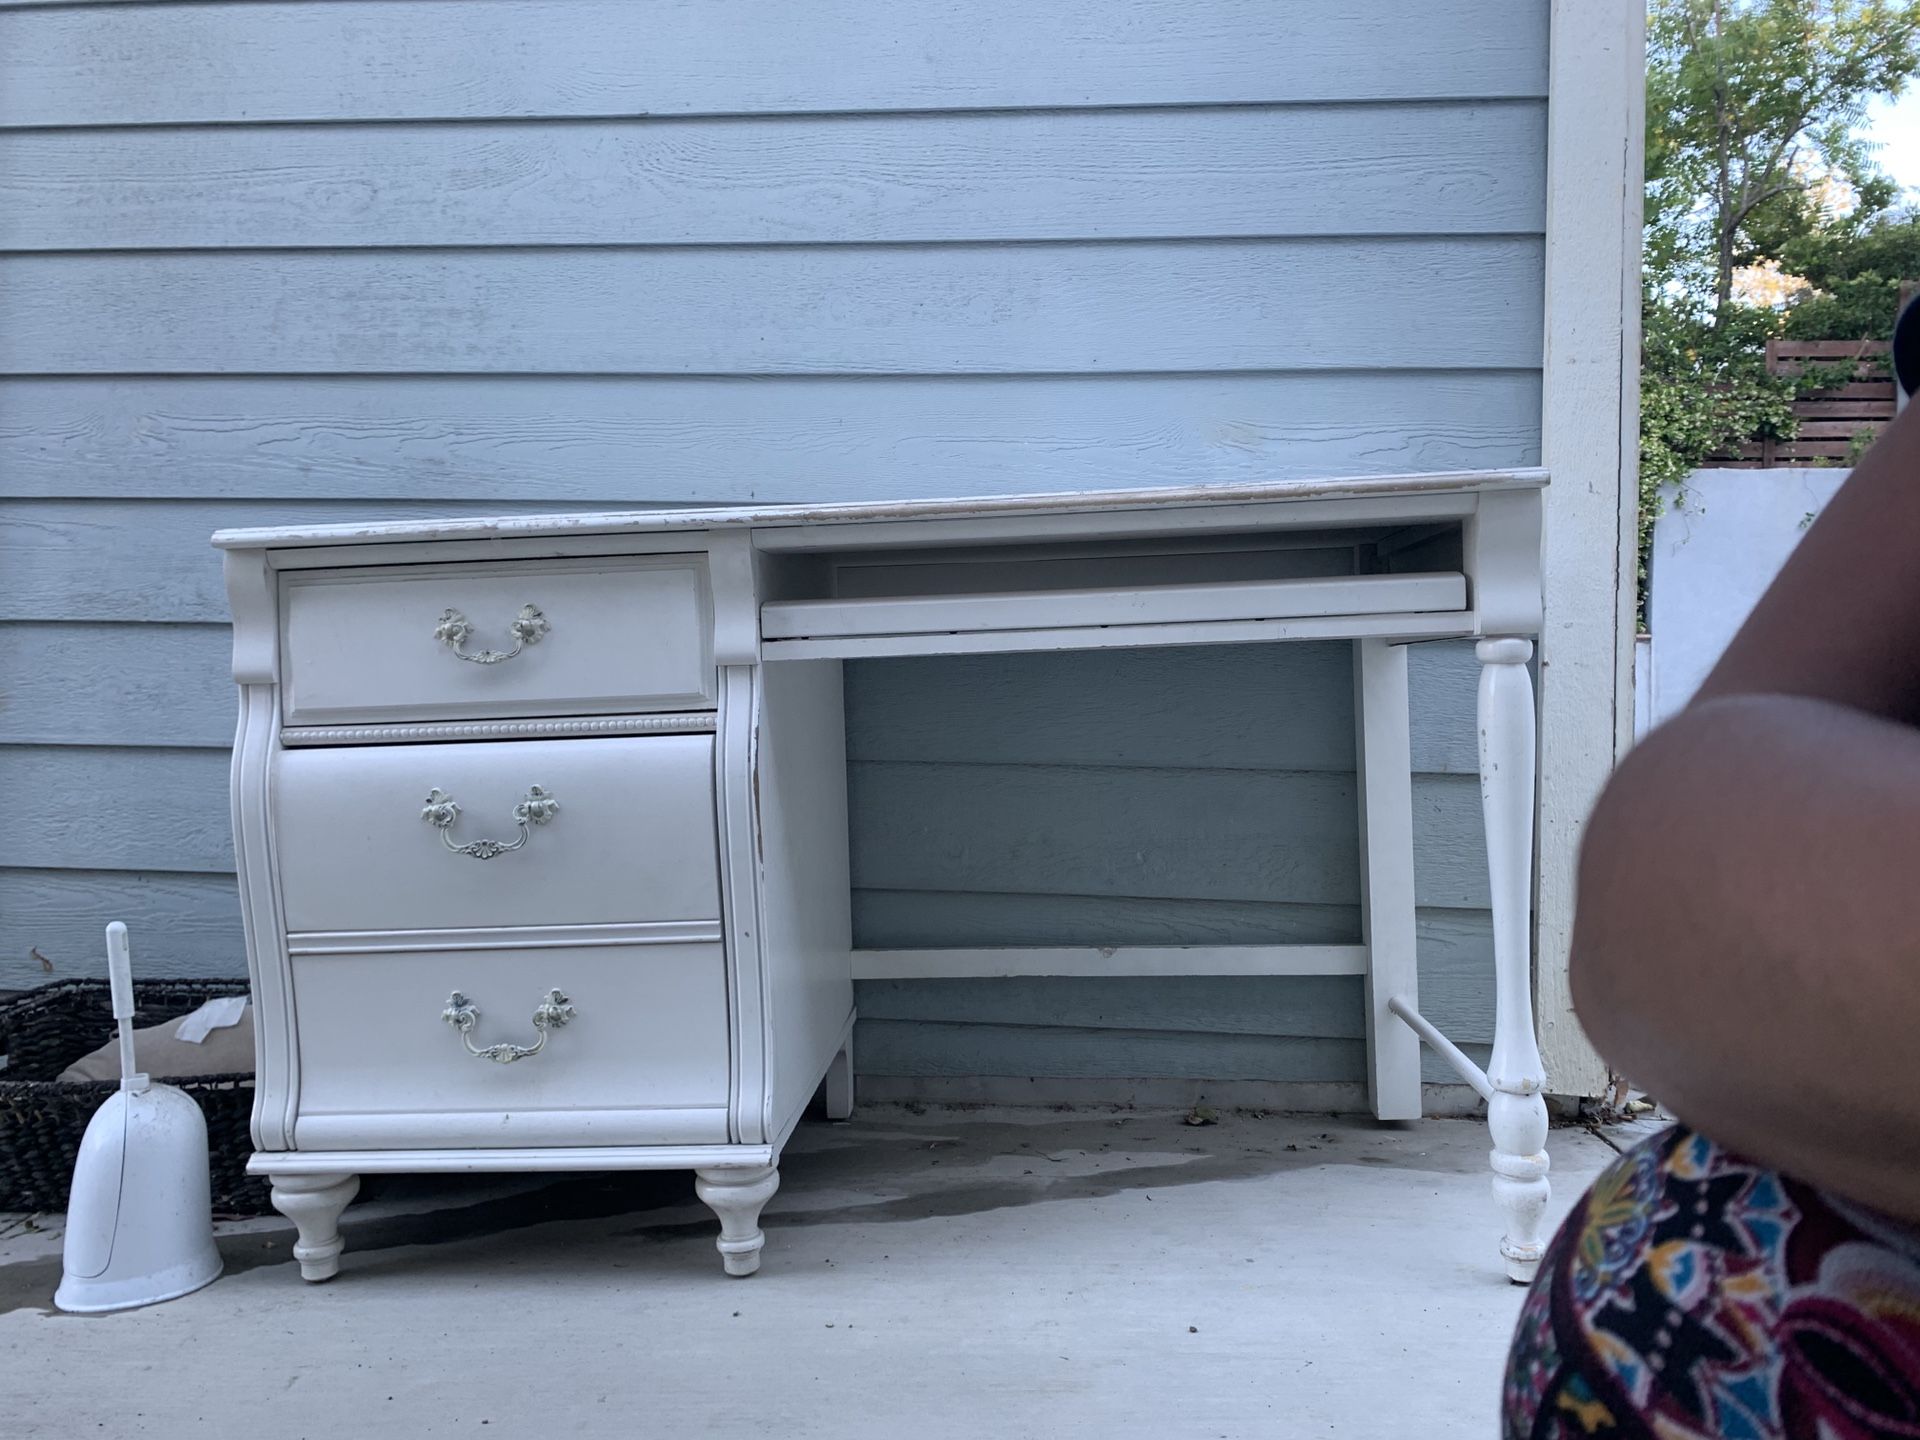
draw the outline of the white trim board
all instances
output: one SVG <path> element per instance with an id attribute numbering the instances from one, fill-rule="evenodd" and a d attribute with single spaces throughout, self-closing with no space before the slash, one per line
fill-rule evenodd
<path id="1" fill-rule="evenodd" d="M 922 1107 L 1073 1107 L 1101 1113 L 1153 1108 L 1184 1111 L 1201 1104 L 1223 1111 L 1238 1109 L 1282 1113 L 1366 1113 L 1368 1094 L 1363 1082 L 1213 1080 L 1171 1077 L 927 1076 L 862 1073 L 858 1081 L 861 1107 L 892 1104 Z M 1427 1082 L 1422 1085 L 1422 1113 L 1425 1118 L 1485 1118 L 1486 1103 L 1466 1084 Z"/>
<path id="2" fill-rule="evenodd" d="M 1003 978 L 1021 976 L 1055 976 L 1099 978 L 1186 976 L 1286 976 L 1365 975 L 1369 951 L 1362 945 L 975 948 L 853 951 L 854 979 Z"/>
<path id="3" fill-rule="evenodd" d="M 1541 638 L 1540 771 L 1535 919 L 1537 1021 L 1549 1092 L 1595 1097 L 1604 1092 L 1609 1074 L 1573 1017 L 1567 965 L 1574 904 L 1573 879 L 1580 831 L 1593 800 L 1631 738 L 1639 280 L 1644 108 L 1644 6 L 1620 0 L 1551 0 L 1542 458 L 1555 477 L 1545 496 L 1544 539 L 1545 614 Z"/>
<path id="4" fill-rule="evenodd" d="M 783 546 L 770 538 L 760 548 L 835 548 L 841 538 L 819 527 L 855 526 L 847 532 L 862 544 L 884 543 L 886 522 L 951 521 L 985 526 L 982 538 L 992 538 L 991 521 L 1018 519 L 1023 536 L 1037 531 L 1031 519 L 1064 512 L 1072 533 L 1091 534 L 1086 512 L 1133 514 L 1133 523 L 1120 528 L 1155 532 L 1184 528 L 1168 510 L 1194 510 L 1193 526 L 1231 526 L 1242 518 L 1227 512 L 1237 504 L 1257 508 L 1282 501 L 1295 523 L 1336 523 L 1369 512 L 1370 500 L 1403 520 L 1413 513 L 1408 496 L 1430 496 L 1435 517 L 1459 513 L 1447 498 L 1503 488 L 1527 489 L 1547 486 L 1548 475 L 1541 467 L 1275 480 L 1256 483 L 794 505 L 524 515 L 229 529 L 215 532 L 211 542 L 217 549 L 255 549 L 454 540 L 544 539 L 731 529 L 775 530 L 803 526 L 815 533 L 802 537 L 798 547 Z M 1338 502 L 1323 519 L 1306 500 Z M 302 563 L 297 555 L 275 555 L 280 568 Z M 364 548 L 349 553 L 360 564 L 376 563 Z"/>
<path id="5" fill-rule="evenodd" d="M 541 1172 L 697 1169 L 707 1167 L 756 1167 L 775 1163 L 774 1147 L 760 1144 L 687 1145 L 423 1149 L 256 1151 L 249 1160 L 246 1173 L 257 1175 L 500 1172 Z"/>

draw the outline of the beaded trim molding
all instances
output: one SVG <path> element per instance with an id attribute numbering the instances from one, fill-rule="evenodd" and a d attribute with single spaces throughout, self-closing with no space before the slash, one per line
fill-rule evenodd
<path id="1" fill-rule="evenodd" d="M 689 712 L 640 716 L 403 724 L 364 726 L 289 727 L 279 733 L 284 746 L 319 746 L 447 741 L 639 735 L 713 732 L 717 726 L 714 712 Z"/>

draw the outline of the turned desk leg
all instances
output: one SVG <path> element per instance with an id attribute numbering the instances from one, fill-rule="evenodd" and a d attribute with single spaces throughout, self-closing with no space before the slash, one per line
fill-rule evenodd
<path id="1" fill-rule="evenodd" d="M 1532 1281 L 1545 1248 L 1541 1222 L 1550 1195 L 1544 1074 L 1535 1034 L 1531 991 L 1530 890 L 1536 757 L 1534 696 L 1527 665 L 1534 647 L 1524 639 L 1498 638 L 1479 641 L 1476 653 L 1482 666 L 1478 694 L 1480 770 L 1490 878 L 1496 978 L 1495 1039 L 1488 1073 L 1494 1092 L 1489 1105 L 1494 1198 L 1506 1221 L 1501 1247 L 1509 1277 L 1520 1284 Z"/>
<path id="2" fill-rule="evenodd" d="M 695 1193 L 719 1218 L 722 1233 L 716 1243 L 727 1275 L 743 1277 L 757 1272 L 765 1237 L 758 1224 L 761 1211 L 778 1189 L 779 1181 L 777 1167 L 705 1168 L 696 1172 Z"/>
<path id="3" fill-rule="evenodd" d="M 338 1272 L 338 1261 L 345 1244 L 337 1229 L 340 1215 L 359 1189 L 359 1177 L 351 1174 L 295 1174 L 270 1176 L 272 1206 L 296 1226 L 297 1236 L 294 1252 L 304 1280 L 316 1283 L 332 1278 Z"/>

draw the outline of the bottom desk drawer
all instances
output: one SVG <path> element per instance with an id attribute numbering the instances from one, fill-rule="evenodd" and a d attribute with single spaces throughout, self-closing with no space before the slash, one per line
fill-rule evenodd
<path id="1" fill-rule="evenodd" d="M 729 1047 L 723 947 L 712 943 L 657 944 L 295 954 L 293 972 L 300 1078 L 296 1149 L 439 1148 L 723 1143 L 728 1139 Z"/>

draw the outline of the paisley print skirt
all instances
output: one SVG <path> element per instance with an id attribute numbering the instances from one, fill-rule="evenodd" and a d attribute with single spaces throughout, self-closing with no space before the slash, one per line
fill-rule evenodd
<path id="1" fill-rule="evenodd" d="M 1920 1227 L 1903 1224 L 1733 1156 L 1696 1132 L 1677 1127 L 1620 1156 L 1579 1203 L 1551 1244 L 1525 1304 L 1511 1352 L 1503 1396 L 1504 1435 L 1510 1440 L 1723 1440 L 1861 1440 L 1920 1436 Z"/>

